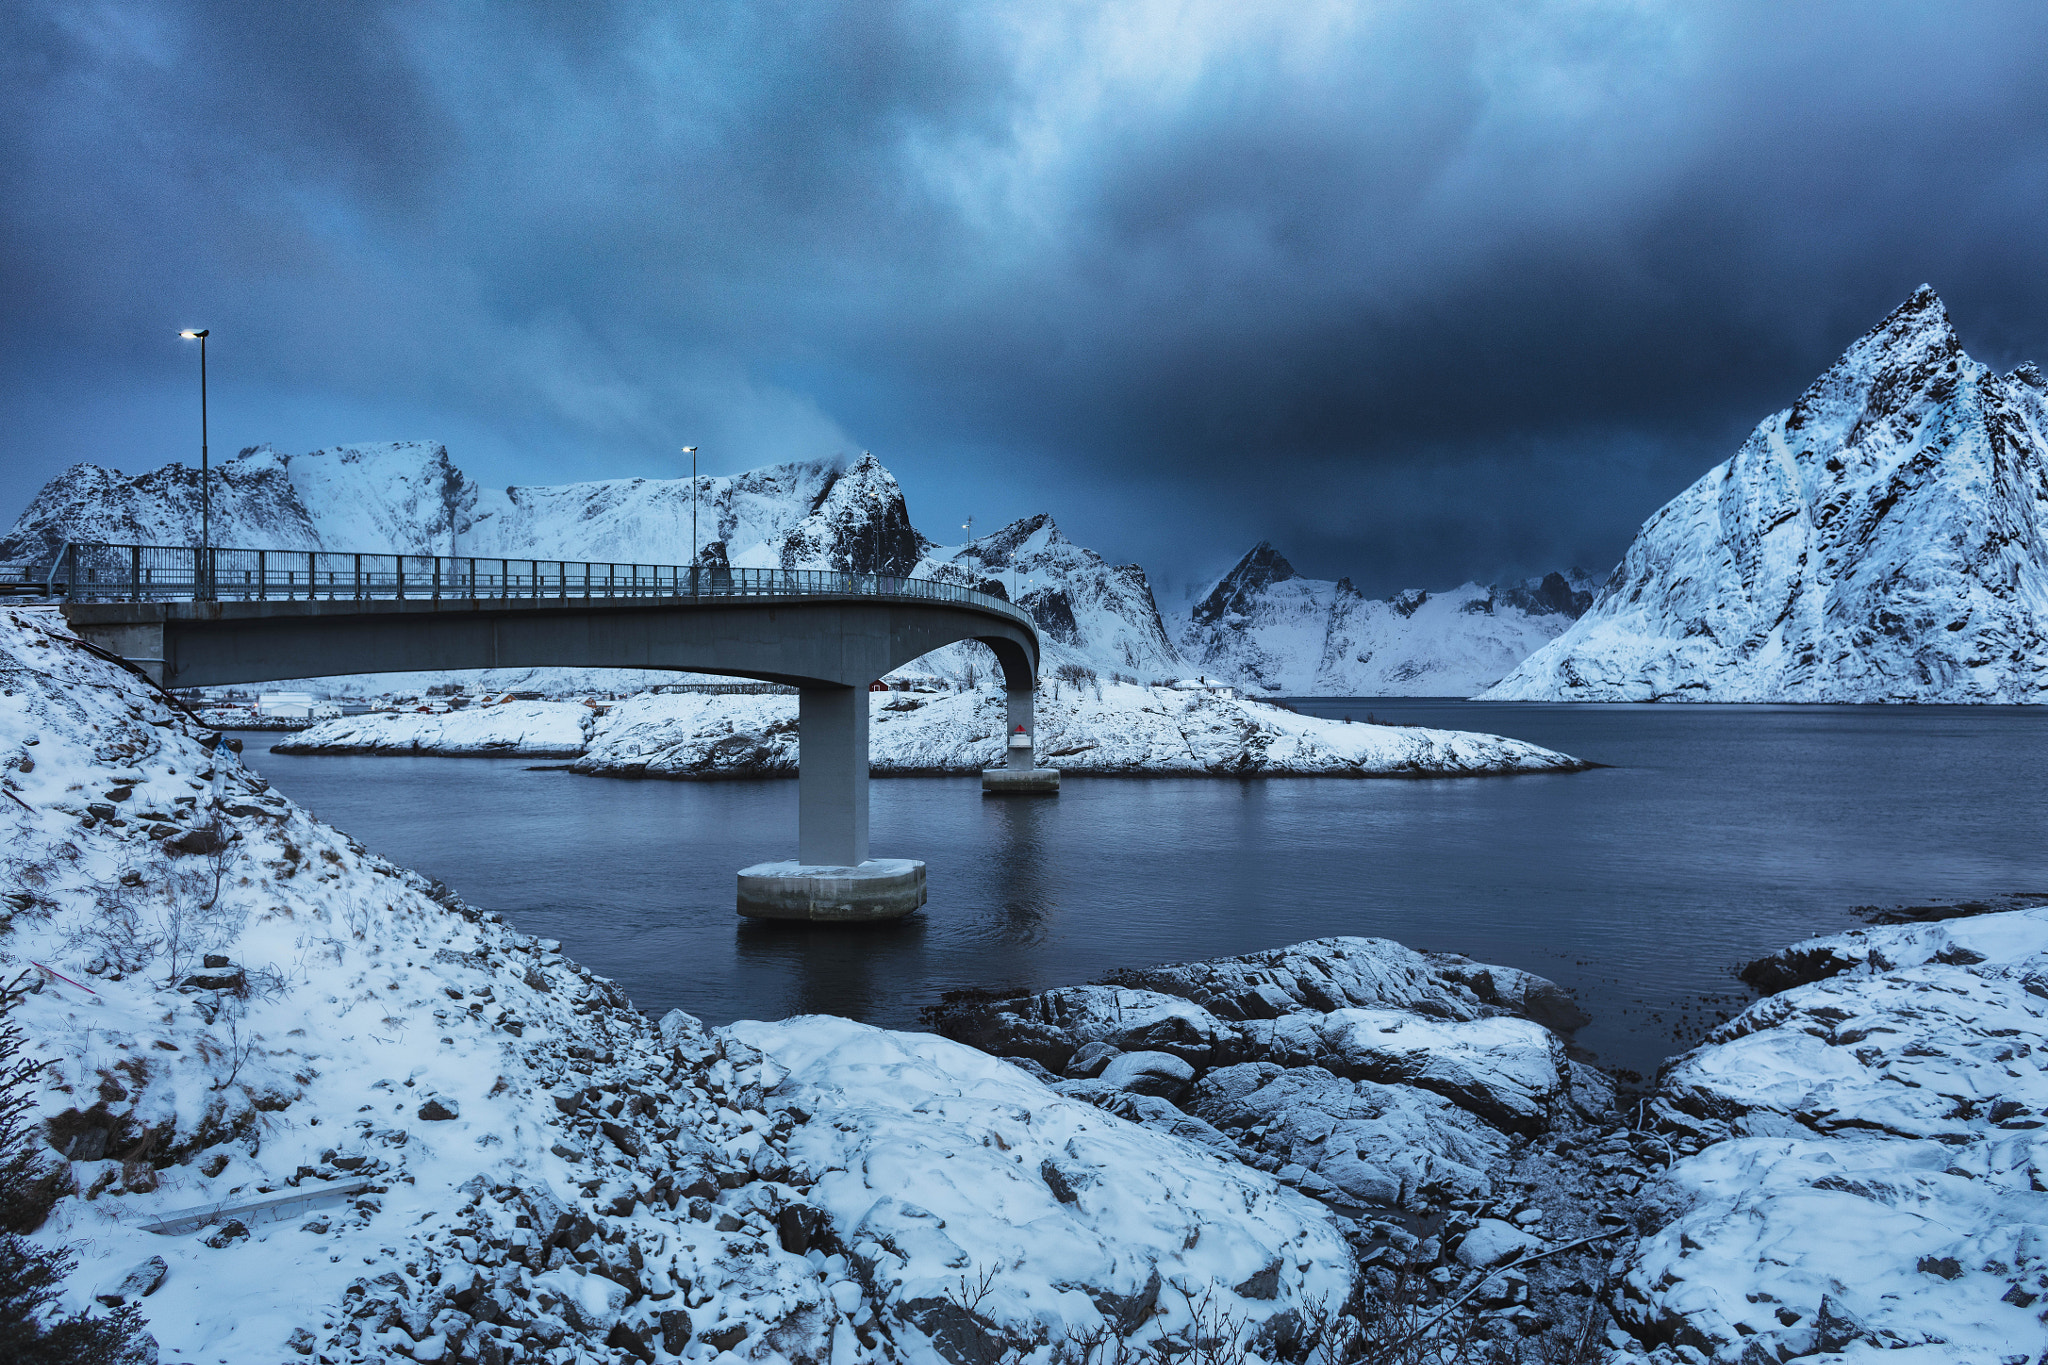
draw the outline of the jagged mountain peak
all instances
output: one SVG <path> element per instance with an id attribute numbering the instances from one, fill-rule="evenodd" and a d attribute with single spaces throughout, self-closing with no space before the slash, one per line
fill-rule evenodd
<path id="1" fill-rule="evenodd" d="M 1268 540 L 1261 540 L 1237 562 L 1192 609 L 1193 621 L 1205 625 L 1220 621 L 1234 612 L 1241 613 L 1248 602 L 1275 585 L 1300 578 L 1299 574 Z"/>
<path id="2" fill-rule="evenodd" d="M 987 535 L 968 542 L 974 553 L 990 568 L 1009 568 L 1014 559 L 1021 559 L 1035 552 L 1070 543 L 1060 531 L 1050 514 L 1041 512 L 1022 517 Z"/>
<path id="3" fill-rule="evenodd" d="M 1851 346 L 1791 407 L 1764 420 L 1736 453 L 1651 515 L 1589 613 L 1487 695 L 1495 699 L 1949 702 L 2048 700 L 2048 490 L 2048 411 L 2032 372 L 2000 377 L 1964 352 L 1938 296 L 1925 286 Z"/>
<path id="4" fill-rule="evenodd" d="M 1927 403 L 1943 403 L 1962 382 L 1986 372 L 1964 353 L 1944 304 L 1930 286 L 1922 285 L 1889 315 L 1848 346 L 1839 359 L 1804 391 L 1783 418 L 1783 429 L 1790 434 L 1814 427 L 1820 440 L 1853 443 L 1862 433 Z"/>

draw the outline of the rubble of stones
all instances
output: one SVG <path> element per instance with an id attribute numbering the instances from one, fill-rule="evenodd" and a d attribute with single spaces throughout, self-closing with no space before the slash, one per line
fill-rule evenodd
<path id="1" fill-rule="evenodd" d="M 1587 1019 L 1563 989 L 1539 976 L 1369 938 L 1331 938 L 1241 957 L 1118 973 L 1105 983 L 1024 994 L 954 993 L 926 1014 L 937 1031 L 1030 1069 L 1051 1087 L 1133 1121 L 1208 1145 L 1320 1201 L 1347 1234 L 1376 1296 L 1436 1311 L 1455 1305 L 1478 1349 L 1507 1358 L 1584 1358 L 1641 1349 L 1608 1315 L 1609 1274 L 1618 1242 L 1634 1234 L 1638 1190 L 1692 1144 L 1629 1129 L 1615 1106 L 1612 1082 L 1568 1054 L 1568 1034 Z"/>
<path id="2" fill-rule="evenodd" d="M 804 1202 L 777 1150 L 789 1122 L 766 1117 L 759 1086 L 738 1075 L 715 1036 L 678 1013 L 656 1035 L 621 1001 L 603 1022 L 620 1036 L 611 1049 L 546 1045 L 531 1056 L 536 1073 L 550 1083 L 544 1100 L 562 1116 L 555 1154 L 579 1167 L 586 1179 L 562 1191 L 540 1183 L 467 1182 L 452 1224 L 395 1247 L 392 1268 L 350 1285 L 338 1316 L 293 1341 L 303 1353 L 331 1363 L 391 1359 L 491 1365 L 530 1360 L 652 1361 L 680 1356 L 694 1339 L 731 1351 L 756 1334 L 792 1362 L 828 1360 L 833 1329 L 842 1319 L 871 1346 L 878 1326 L 863 1305 L 844 1256 L 823 1248 L 822 1221 Z M 379 1212 L 373 1186 L 350 1215 L 365 1224 Z M 373 1163 L 300 1173 L 320 1177 L 379 1169 Z M 795 1275 L 776 1249 L 802 1258 L 813 1275 Z M 768 1307 L 768 1322 L 741 1309 Z"/>

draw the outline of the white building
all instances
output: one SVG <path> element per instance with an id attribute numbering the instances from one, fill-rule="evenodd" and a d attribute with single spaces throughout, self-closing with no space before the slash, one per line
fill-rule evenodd
<path id="1" fill-rule="evenodd" d="M 258 716 L 279 719 L 311 719 L 316 698 L 307 693 L 279 692 L 259 695 L 255 709 Z"/>

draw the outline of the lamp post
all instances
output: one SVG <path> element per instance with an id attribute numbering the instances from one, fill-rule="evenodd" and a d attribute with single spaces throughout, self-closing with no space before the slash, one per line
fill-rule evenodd
<path id="1" fill-rule="evenodd" d="M 185 329 L 178 334 L 185 339 L 195 339 L 200 342 L 202 415 L 202 465 L 201 474 L 202 518 L 199 563 L 196 567 L 195 598 L 209 601 L 212 597 L 212 570 L 210 540 L 210 476 L 208 452 L 206 363 L 206 341 L 211 329 Z"/>
<path id="2" fill-rule="evenodd" d="M 697 446 L 682 447 L 682 452 L 692 455 L 691 475 L 692 493 L 692 537 L 691 574 L 692 596 L 698 595 L 698 501 Z"/>

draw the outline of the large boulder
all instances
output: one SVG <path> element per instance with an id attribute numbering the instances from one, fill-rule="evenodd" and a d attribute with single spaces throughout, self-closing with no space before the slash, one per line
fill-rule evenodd
<path id="1" fill-rule="evenodd" d="M 1186 1106 L 1194 1115 L 1237 1139 L 1265 1165 L 1279 1172 L 1292 1167 L 1314 1175 L 1351 1206 L 1427 1212 L 1449 1201 L 1488 1197 L 1492 1192 L 1491 1172 L 1504 1163 L 1510 1143 L 1503 1134 L 1441 1096 L 1410 1088 L 1341 1078 L 1318 1066 L 1287 1069 L 1271 1062 L 1243 1064 L 1214 1071 L 1200 1081 Z"/>
<path id="2" fill-rule="evenodd" d="M 1412 1086 L 1439 1094 L 1504 1131 L 1528 1135 L 1545 1130 L 1566 1086 L 1567 1062 L 1561 1041 L 1546 1029 L 1526 1020 L 1507 1017 L 1449 1021 L 1388 1009 L 1343 1009 L 1324 1015 L 1294 1015 L 1275 1024 L 1266 1056 L 1289 1066 L 1318 1065 L 1346 1078 Z"/>

